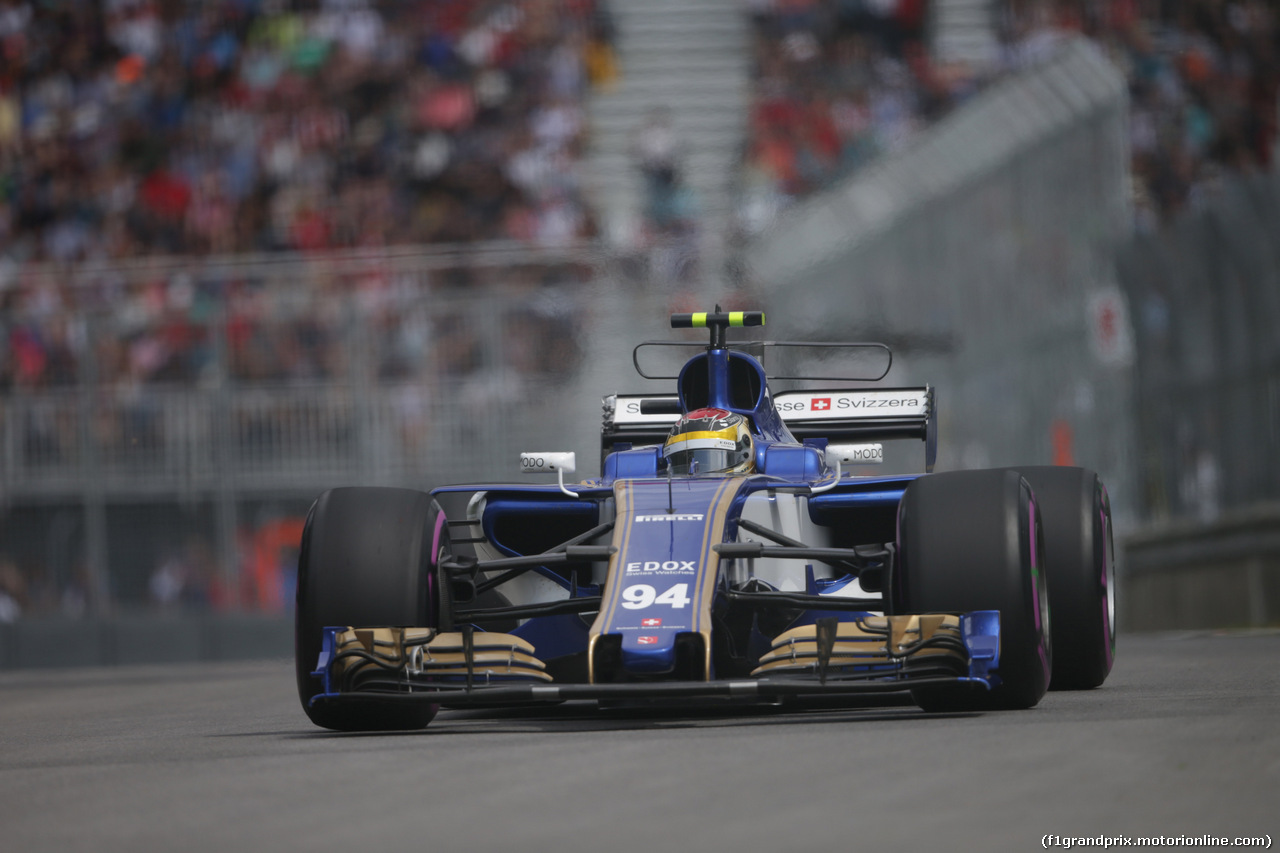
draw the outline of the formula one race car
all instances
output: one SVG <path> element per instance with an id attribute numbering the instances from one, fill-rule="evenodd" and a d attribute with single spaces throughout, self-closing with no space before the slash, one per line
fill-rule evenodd
<path id="1" fill-rule="evenodd" d="M 1115 638 L 1113 549 L 1108 494 L 1094 472 L 1078 468 L 1029 467 L 901 476 L 855 476 L 845 469 L 880 463 L 887 439 L 924 440 L 927 473 L 937 452 L 934 393 L 930 387 L 771 392 L 760 360 L 747 352 L 790 346 L 889 350 L 878 344 L 727 343 L 726 328 L 764 325 L 761 312 L 719 312 L 672 315 L 671 326 L 706 328 L 711 336 L 675 377 L 654 377 L 640 368 L 640 348 L 691 344 L 642 343 L 632 355 L 642 377 L 676 379 L 676 394 L 605 397 L 601 477 L 569 485 L 575 453 L 529 452 L 520 457 L 523 471 L 556 473 L 556 484 L 448 486 L 425 492 L 391 488 L 339 488 L 321 494 L 310 511 L 301 545 L 296 610 L 296 674 L 302 706 L 314 724 L 337 730 L 407 729 L 424 727 L 440 708 L 593 700 L 622 704 L 725 701 L 778 703 L 806 697 L 906 691 L 926 711 L 1030 708 L 1050 687 L 1081 690 L 1102 684 L 1112 666 Z"/>

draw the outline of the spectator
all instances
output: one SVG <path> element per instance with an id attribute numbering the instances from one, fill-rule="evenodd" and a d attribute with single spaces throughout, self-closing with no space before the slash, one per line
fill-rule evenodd
<path id="1" fill-rule="evenodd" d="M 670 110 L 665 107 L 654 107 L 649 113 L 645 121 L 636 134 L 632 151 L 632 157 L 643 176 L 646 190 L 646 217 L 653 226 L 661 228 L 670 217 L 669 213 L 681 185 L 680 162 L 683 155 L 681 142 L 672 123 Z"/>
<path id="2" fill-rule="evenodd" d="M 631 152 L 632 159 L 643 177 L 645 189 L 642 242 L 646 249 L 648 269 L 651 278 L 668 286 L 689 284 L 696 277 L 699 261 L 699 224 L 697 199 L 692 189 L 684 180 L 684 144 L 673 124 L 670 110 L 663 105 L 651 109 L 636 133 Z"/>
<path id="3" fill-rule="evenodd" d="M 591 220 L 572 177 L 582 147 L 581 101 L 588 85 L 587 59 L 594 54 L 595 76 L 608 81 L 608 25 L 591 0 L 530 3 L 332 0 L 296 7 L 183 0 L 165 5 L 127 0 L 100 6 L 6 0 L 0 26 L 0 254 L 17 261 L 110 259 L 139 254 L 196 254 L 278 249 L 314 250 L 357 245 L 522 238 L 560 242 L 587 234 Z M 531 131 L 556 188 L 552 200 L 506 180 L 501 166 L 511 140 Z M 511 233 L 504 225 L 503 207 L 525 209 L 537 224 Z M 412 215 L 429 203 L 452 213 L 442 217 Z M 82 184 L 96 188 L 91 194 L 71 191 Z"/>

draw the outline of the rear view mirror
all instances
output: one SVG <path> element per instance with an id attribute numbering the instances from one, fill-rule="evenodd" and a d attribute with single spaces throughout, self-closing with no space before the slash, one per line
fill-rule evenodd
<path id="1" fill-rule="evenodd" d="M 520 456 L 520 463 L 521 471 L 526 474 L 541 473 L 556 473 L 573 474 L 576 470 L 576 452 L 522 452 Z"/>
<path id="2" fill-rule="evenodd" d="M 569 496 L 577 498 L 579 496 L 565 487 L 564 478 L 566 474 L 572 475 L 576 469 L 576 452 L 522 452 L 521 457 L 521 471 L 526 474 L 549 473 L 556 473 L 560 491 Z"/>
<path id="3" fill-rule="evenodd" d="M 839 464 L 844 465 L 856 465 L 883 464 L 884 460 L 883 444 L 879 443 L 868 443 L 856 444 L 827 444 L 825 459 L 827 466 L 834 468 Z"/>

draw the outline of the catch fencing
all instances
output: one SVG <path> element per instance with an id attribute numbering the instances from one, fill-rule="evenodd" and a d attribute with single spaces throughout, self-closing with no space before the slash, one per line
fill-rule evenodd
<path id="1" fill-rule="evenodd" d="M 1146 517 L 1157 522 L 1175 519 L 1215 520 L 1220 514 L 1280 498 L 1280 174 L 1241 178 L 1227 184 L 1202 209 L 1183 217 L 1165 232 L 1137 238 L 1119 256 L 1120 279 L 1133 311 L 1136 355 L 1135 402 L 1140 448 L 1138 471 L 1140 505 Z"/>
<path id="2" fill-rule="evenodd" d="M 179 258 L 68 267 L 35 266 L 5 271 L 0 284 L 0 510 L 0 558 L 28 613 L 103 614 L 119 609 L 208 607 L 286 611 L 298 530 L 310 501 L 325 488 L 363 483 L 425 488 L 449 482 L 509 478 L 521 450 L 559 446 L 564 437 L 562 405 L 580 372 L 596 262 L 589 247 L 552 251 L 490 243 L 481 247 L 424 248 L 297 257 Z"/>
<path id="3" fill-rule="evenodd" d="M 749 250 L 746 267 L 755 280 L 789 290 L 788 332 L 814 338 L 883 340 L 894 346 L 895 367 L 886 381 L 895 385 L 932 384 L 938 388 L 940 470 L 1023 464 L 1076 464 L 1094 468 L 1108 484 L 1119 525 L 1133 521 L 1131 482 L 1132 415 L 1129 380 L 1132 352 L 1125 301 L 1116 283 L 1113 255 L 1131 231 L 1126 89 L 1123 77 L 1090 43 L 1077 39 L 1043 65 L 997 83 L 935 126 L 915 144 L 796 208 Z"/>

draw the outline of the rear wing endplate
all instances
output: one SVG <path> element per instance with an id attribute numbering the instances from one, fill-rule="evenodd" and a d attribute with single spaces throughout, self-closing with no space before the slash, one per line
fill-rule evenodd
<path id="1" fill-rule="evenodd" d="M 915 438 L 925 442 L 925 468 L 931 472 L 936 461 L 937 441 L 937 417 L 933 386 L 904 388 L 848 389 L 788 391 L 773 395 L 774 406 L 795 439 L 824 438 L 834 441 L 841 440 L 875 441 Z M 604 422 L 602 432 L 602 458 L 620 443 L 640 445 L 661 442 L 680 415 L 678 398 L 674 395 L 619 395 L 604 397 Z"/>

